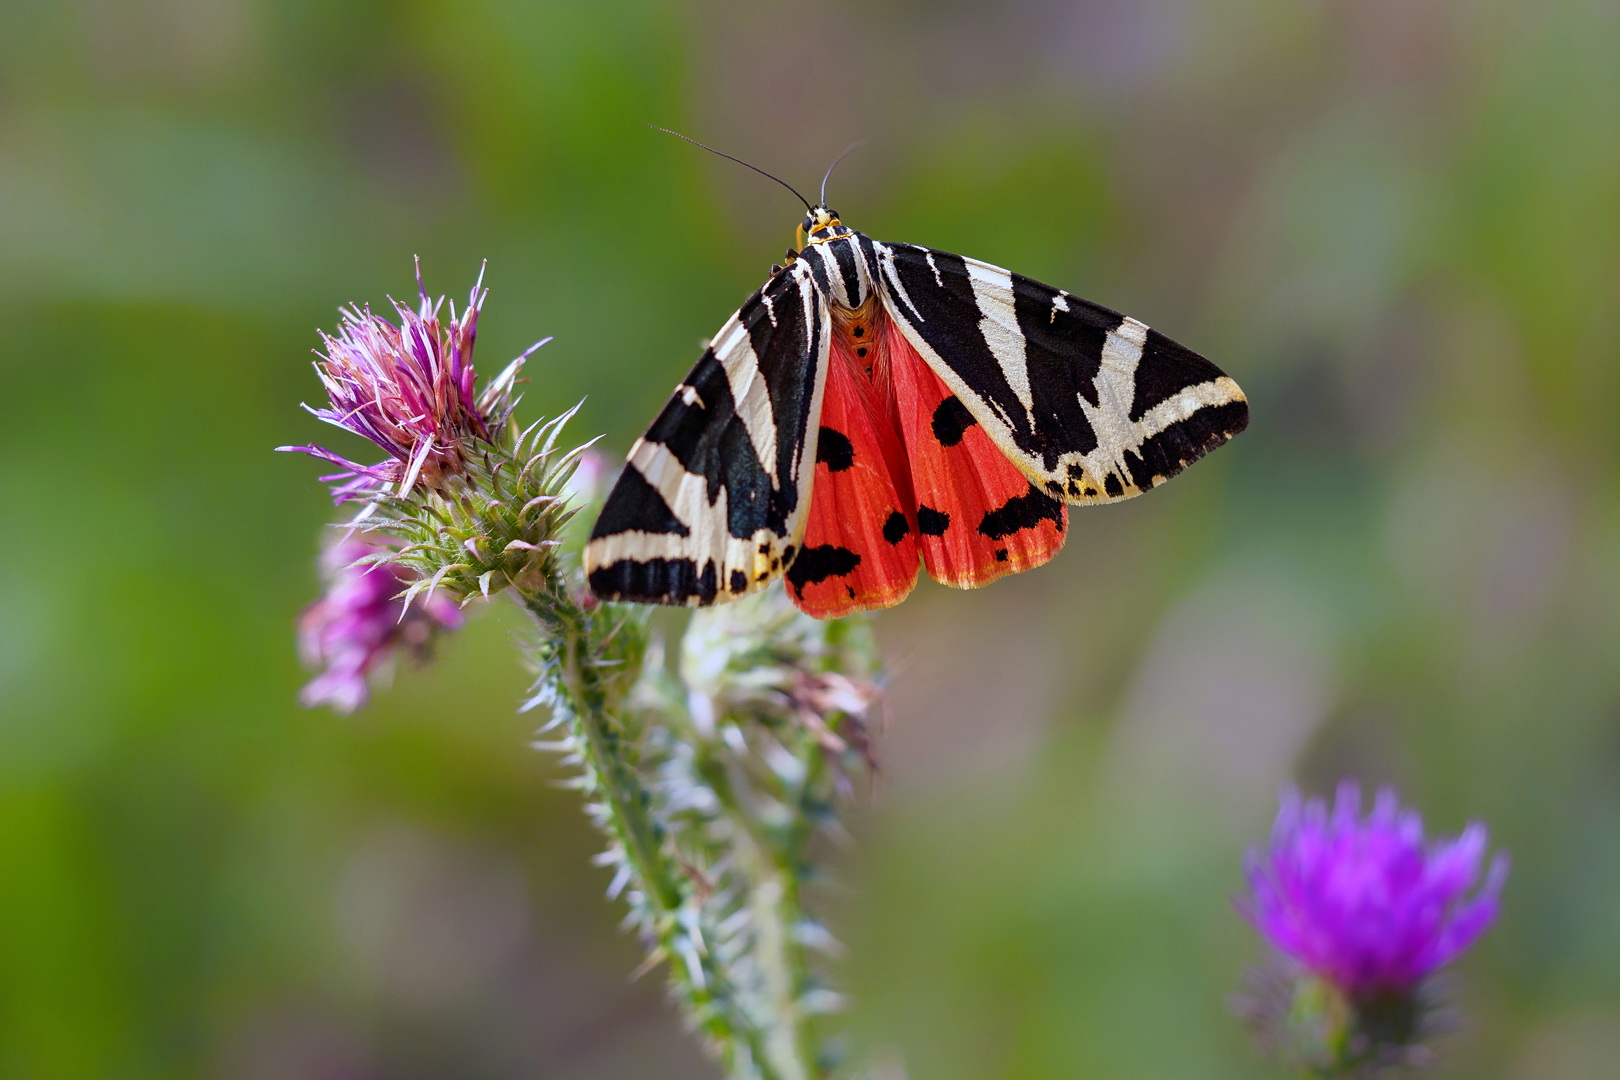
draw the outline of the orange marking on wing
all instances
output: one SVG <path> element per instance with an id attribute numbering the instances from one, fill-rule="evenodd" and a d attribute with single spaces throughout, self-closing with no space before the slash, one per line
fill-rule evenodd
<path id="1" fill-rule="evenodd" d="M 881 378 L 909 463 L 920 549 L 929 574 L 940 583 L 959 588 L 976 588 L 1005 576 L 1042 565 L 1060 550 L 1067 536 L 1067 507 L 1037 489 L 1007 458 L 893 324 L 884 327 L 885 371 Z"/>
<path id="2" fill-rule="evenodd" d="M 802 549 L 786 573 L 789 594 L 802 611 L 818 618 L 834 618 L 862 610 L 892 606 L 905 598 L 917 582 L 919 563 L 910 499 L 896 485 L 905 483 L 905 460 L 892 424 L 879 407 L 863 360 L 856 359 L 854 346 L 836 335 L 829 359 L 813 488 Z"/>

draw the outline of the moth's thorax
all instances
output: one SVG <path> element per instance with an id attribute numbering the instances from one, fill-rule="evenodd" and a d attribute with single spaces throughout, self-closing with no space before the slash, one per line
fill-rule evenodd
<path id="1" fill-rule="evenodd" d="M 859 309 L 868 304 L 875 292 L 874 277 L 866 249 L 870 245 L 861 235 L 841 223 L 835 213 L 825 208 L 818 208 L 803 220 L 798 234 L 802 245 L 796 256 L 809 264 L 819 291 L 834 311 Z"/>

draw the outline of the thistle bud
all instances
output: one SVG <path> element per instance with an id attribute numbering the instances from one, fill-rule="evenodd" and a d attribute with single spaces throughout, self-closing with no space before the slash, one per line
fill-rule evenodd
<path id="1" fill-rule="evenodd" d="M 389 560 L 409 577 L 404 602 L 448 596 L 462 605 L 513 585 L 526 595 L 542 597 L 555 592 L 562 577 L 557 555 L 562 528 L 572 515 L 567 486 L 584 447 L 562 452 L 556 440 L 571 413 L 518 431 L 511 419 L 517 377 L 527 357 L 548 338 L 522 353 L 478 392 L 472 358 L 478 316 L 487 293 L 481 273 L 462 312 L 449 305 L 448 320 L 440 320 L 445 298 L 429 299 L 418 272 L 419 307 L 414 310 L 394 301 L 397 324 L 354 305 L 345 310 L 338 334 L 321 334 L 326 347 L 316 367 L 329 396 L 329 407 L 309 410 L 321 419 L 366 438 L 388 453 L 384 462 L 365 466 L 318 446 L 289 447 L 340 465 L 340 472 L 321 478 L 333 484 L 336 501 L 363 500 L 366 504 L 353 521 L 390 546 Z"/>
<path id="2" fill-rule="evenodd" d="M 567 495 L 568 480 L 586 446 L 563 451 L 556 443 L 563 426 L 575 410 L 498 439 L 490 452 L 467 464 L 465 476 L 448 492 L 430 492 L 410 501 L 384 495 L 375 501 L 375 528 L 388 533 L 397 540 L 396 560 L 421 575 L 413 591 L 447 592 L 464 603 L 511 587 L 530 600 L 542 603 L 562 590 L 564 575 L 560 552 L 564 528 L 578 511 Z"/>
<path id="3" fill-rule="evenodd" d="M 1285 792 L 1268 850 L 1251 850 L 1246 863 L 1251 892 L 1238 901 L 1239 910 L 1272 943 L 1279 956 L 1251 977 L 1251 992 L 1237 1003 L 1266 1047 L 1295 1067 L 1334 1076 L 1375 1075 L 1423 1063 L 1432 1056 L 1431 1038 L 1451 1025 L 1434 973 L 1469 948 L 1496 919 L 1508 867 L 1507 856 L 1497 853 L 1479 884 L 1488 837 L 1484 825 L 1471 822 L 1457 838 L 1426 843 L 1420 815 L 1400 807 L 1394 791 L 1381 790 L 1369 815 L 1361 818 L 1359 787 L 1346 781 L 1339 789 L 1333 807 Z"/>

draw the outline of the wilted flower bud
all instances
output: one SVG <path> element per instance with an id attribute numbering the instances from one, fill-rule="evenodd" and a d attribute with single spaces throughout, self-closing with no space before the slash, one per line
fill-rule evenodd
<path id="1" fill-rule="evenodd" d="M 300 650 L 307 664 L 325 669 L 302 690 L 301 701 L 307 708 L 326 704 L 341 712 L 352 712 L 368 700 L 368 676 L 384 661 L 401 651 L 424 658 L 437 632 L 458 629 L 463 615 L 456 604 L 444 598 L 421 597 L 407 605 L 400 597 L 415 576 L 395 563 L 370 561 L 386 551 L 353 535 L 336 541 L 323 552 L 322 562 L 328 585 L 325 595 L 302 614 L 299 630 Z"/>
<path id="2" fill-rule="evenodd" d="M 1266 1043 L 1302 1064 L 1339 1074 L 1419 1062 L 1424 1055 L 1423 1038 L 1435 1031 L 1437 1002 L 1429 976 L 1471 946 L 1495 919 L 1508 865 L 1506 856 L 1497 853 L 1479 884 L 1488 835 L 1483 825 L 1471 822 L 1455 840 L 1426 842 L 1422 820 L 1415 811 L 1401 809 L 1393 790 L 1381 790 L 1369 815 L 1361 818 L 1359 787 L 1343 782 L 1331 811 L 1322 800 L 1302 801 L 1296 792 L 1285 792 L 1268 850 L 1251 850 L 1246 863 L 1251 893 L 1239 900 L 1239 909 L 1285 958 L 1253 979 L 1254 992 L 1242 1005 Z"/>
<path id="3" fill-rule="evenodd" d="M 788 601 L 785 592 L 773 588 L 756 597 L 699 612 L 689 625 L 683 644 L 682 674 L 691 691 L 689 707 L 701 727 L 720 715 L 759 721 L 766 731 L 794 724 L 834 758 L 854 750 L 870 765 L 870 745 L 865 724 L 881 694 L 876 678 L 876 652 L 865 621 L 827 622 L 803 615 Z"/>

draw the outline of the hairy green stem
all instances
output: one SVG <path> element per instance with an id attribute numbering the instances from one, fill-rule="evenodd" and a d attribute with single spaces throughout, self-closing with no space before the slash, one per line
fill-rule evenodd
<path id="1" fill-rule="evenodd" d="M 597 800 L 602 826 L 618 844 L 634 885 L 644 897 L 643 925 L 656 941 L 656 956 L 670 963 L 671 978 L 700 1030 L 713 1041 L 728 1069 L 746 1061 L 759 1069 L 762 1080 L 808 1080 L 803 1072 L 779 1072 L 769 1066 L 773 1059 L 770 1034 L 737 1022 L 736 994 L 726 973 L 718 968 L 708 950 L 698 918 L 702 903 L 690 895 L 692 885 L 666 841 L 666 830 L 656 815 L 650 788 L 636 766 L 621 723 L 614 715 L 599 660 L 600 645 L 592 623 L 595 615 L 550 591 L 546 594 L 522 592 L 522 604 L 547 635 L 555 652 L 548 677 L 555 680 L 554 715 L 578 746 L 584 769 L 585 795 Z"/>
<path id="2" fill-rule="evenodd" d="M 663 850 L 663 828 L 651 817 L 650 794 L 631 762 L 618 723 L 610 713 L 600 670 L 594 661 L 589 622 L 591 616 L 570 602 L 524 595 L 524 607 L 553 635 L 558 649 L 558 673 L 564 692 L 558 696 L 558 707 L 568 710 L 565 722 L 584 747 L 586 760 L 600 779 L 600 795 L 609 809 L 610 829 L 623 848 L 628 864 L 657 912 L 672 917 L 684 899 L 675 867 Z"/>

